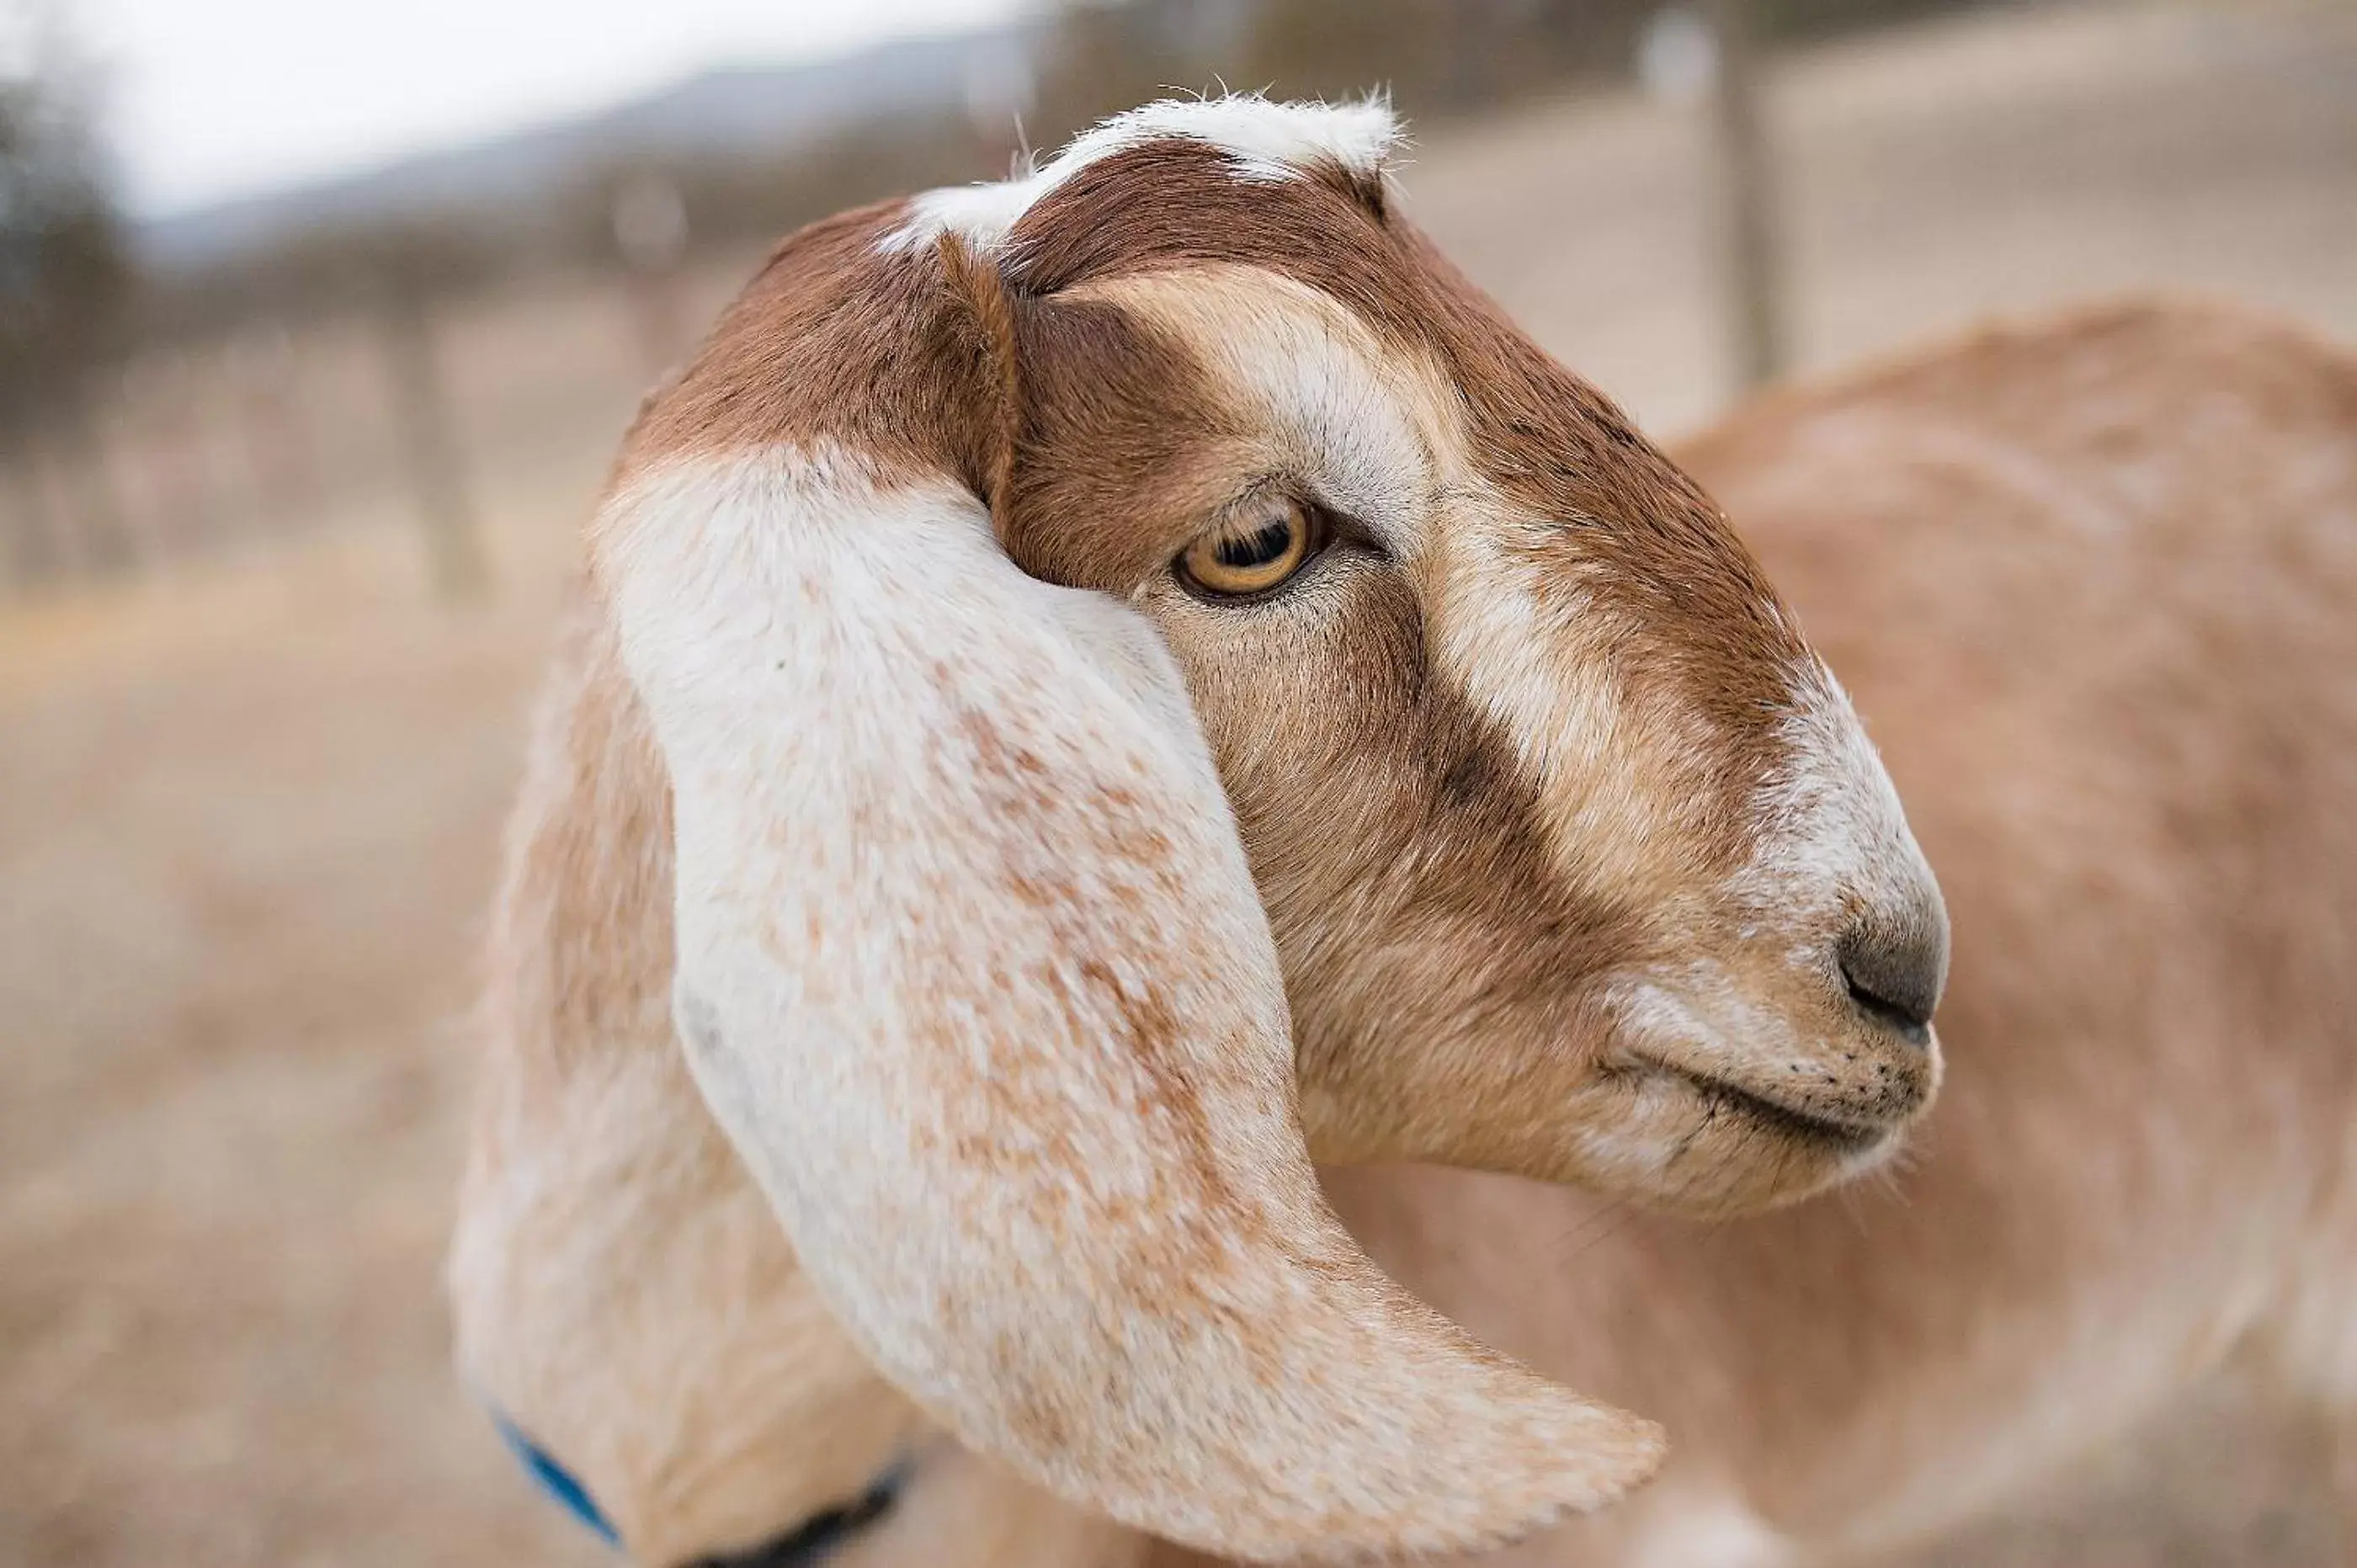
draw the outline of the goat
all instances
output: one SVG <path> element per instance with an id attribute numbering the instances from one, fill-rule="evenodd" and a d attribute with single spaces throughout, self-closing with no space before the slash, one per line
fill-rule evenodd
<path id="1" fill-rule="evenodd" d="M 452 1265 L 463 1365 L 489 1400 L 581 1477 L 634 1554 L 663 1563 L 845 1532 L 915 1455 L 891 1518 L 856 1544 L 942 1560 L 1120 1562 L 1164 1551 L 1133 1530 L 1241 1557 L 1487 1547 L 1622 1494 L 1657 1463 L 1652 1429 L 1529 1375 L 1432 1318 L 1372 1271 L 1357 1243 L 1488 1340 L 1669 1423 L 1683 1457 L 1641 1500 L 1523 1548 L 1562 1562 L 1609 1534 L 1637 1559 L 1722 1561 L 1889 1535 L 1993 1490 L 2007 1444 L 2035 1467 L 2266 1327 L 2309 1387 L 2346 1349 L 2327 1310 L 2339 1279 L 2284 1239 L 2345 1236 L 2330 943 L 2349 931 L 2352 855 L 2324 804 L 2350 781 L 2352 706 L 2324 676 L 2349 639 L 2352 376 L 2332 355 L 2228 317 L 2144 314 L 1985 344 L 1759 411 L 1696 450 L 1900 745 L 1972 892 L 1982 983 L 1952 1005 L 1982 1057 L 1919 1168 L 1880 1189 L 1715 1231 L 1646 1216 L 1577 1251 L 1561 1244 L 1594 1195 L 1718 1216 L 1789 1203 L 1887 1156 L 1931 1098 L 1945 928 L 1939 897 L 1856 720 L 1715 507 L 1596 394 L 1535 353 L 1388 208 L 1379 113 L 1227 102 L 1149 109 L 1093 133 L 1028 181 L 866 209 L 796 236 L 631 435 L 535 740 L 493 939 L 488 1077 Z M 2266 887 L 2300 867 L 2280 918 L 2057 920 L 2058 909 Z M 2196 1248 L 2199 1289 L 2156 1270 L 2170 1222 L 2236 1209 L 2269 1201 L 2240 1272 Z M 1329 1173 L 1344 1234 L 1306 1182 L 1309 1156 L 1332 1165 L 1410 1158 L 1581 1184 L 1588 1192 L 1396 1167 Z M 2200 532 L 2229 475 L 2264 562 Z M 2142 1141 L 2170 1135 L 2235 1158 L 2239 1187 Z M 2096 1305 L 2138 1329 L 2089 1348 L 2073 1328 Z M 2177 731 L 2153 716 L 2177 686 L 2207 699 Z M 2152 1042 L 2151 1093 L 2104 1092 Z M 2074 1431 L 2023 1390 L 2084 1393 Z M 2013 793 L 1979 788 L 1995 753 L 2026 768 Z M 1877 1380 L 1828 1380 L 1850 1338 Z"/>
<path id="2" fill-rule="evenodd" d="M 1618 1496 L 1657 1465 L 1659 1434 L 1480 1347 L 1372 1267 L 1319 1197 L 1310 1160 L 1438 1159 L 1572 1181 L 1713 1214 L 1792 1201 L 1887 1156 L 1932 1094 L 1947 929 L 1935 885 L 1849 704 L 1712 505 L 1605 401 L 1531 347 L 1388 209 L 1388 110 L 1229 102 L 1157 104 L 1097 128 L 1024 182 L 850 212 L 787 241 L 683 375 L 641 412 L 589 537 L 594 601 L 527 786 L 494 957 L 490 1030 L 527 1064 L 492 1092 L 454 1268 L 466 1366 L 544 1463 L 575 1472 L 634 1550 L 685 1550 L 646 1522 L 677 1447 L 577 1434 L 592 1395 L 529 1317 L 650 1268 L 571 1252 L 615 1225 L 581 1207 L 625 1156 L 643 1192 L 679 1179 L 725 1188 L 737 1169 L 688 1142 L 658 1094 L 677 1054 L 785 1233 L 721 1202 L 728 1269 L 801 1270 L 866 1359 L 959 1435 L 1049 1490 L 1161 1535 L 1243 1555 L 1481 1546 Z M 684 1372 L 665 1323 L 605 1369 L 699 1407 L 741 1392 L 748 1362 Z"/>

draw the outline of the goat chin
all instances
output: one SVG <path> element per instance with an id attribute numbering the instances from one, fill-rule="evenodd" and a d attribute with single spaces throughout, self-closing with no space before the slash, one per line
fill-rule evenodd
<path id="1" fill-rule="evenodd" d="M 1388 112 L 1221 101 L 1125 115 L 1020 181 L 853 212 L 793 237 L 634 430 L 589 540 L 590 578 L 539 721 L 492 932 L 485 1089 L 450 1271 L 465 1370 L 539 1461 L 650 1563 L 845 1548 L 856 1563 L 1266 1560 L 1508 1548 L 1525 1563 L 1752 1563 L 1889 1543 L 1988 1505 L 2246 1348 L 2328 1408 L 2357 1407 L 2351 940 L 2357 906 L 2357 369 L 2297 334 L 2211 309 L 2127 307 L 1987 336 L 1842 383 L 1771 397 L 1672 459 L 1512 328 L 1388 204 Z"/>

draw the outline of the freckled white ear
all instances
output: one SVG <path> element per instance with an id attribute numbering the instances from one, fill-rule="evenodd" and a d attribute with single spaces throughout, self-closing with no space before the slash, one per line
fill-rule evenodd
<path id="1" fill-rule="evenodd" d="M 1322 1203 L 1294 1111 L 1289 1024 L 1271 939 L 1220 787 L 1172 663 L 1149 625 L 1119 602 L 1028 578 L 1003 554 L 981 504 L 948 479 L 874 477 L 839 456 L 683 462 L 626 487 L 600 522 L 597 566 L 675 789 L 678 1026 L 702 1092 L 766 1191 L 807 1269 L 877 1367 L 974 1445 L 1070 1499 L 1181 1542 L 1248 1559 L 1477 1548 L 1613 1498 L 1653 1469 L 1661 1448 L 1649 1424 L 1583 1400 L 1475 1344 L 1377 1272 Z"/>

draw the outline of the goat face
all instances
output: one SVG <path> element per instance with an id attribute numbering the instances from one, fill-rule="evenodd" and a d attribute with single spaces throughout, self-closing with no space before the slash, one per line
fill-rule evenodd
<path id="1" fill-rule="evenodd" d="M 1161 141 L 1085 166 L 1029 204 L 999 254 L 1018 426 L 995 509 L 1008 553 L 1031 575 L 1107 593 L 1144 610 L 1177 659 L 1225 788 L 1283 964 L 1311 1152 L 1326 1163 L 1403 1157 L 1518 1172 L 1711 1214 L 1800 1197 L 1882 1155 L 1930 1099 L 1940 1070 L 1929 1020 L 1943 980 L 1947 935 L 1941 900 L 1858 721 L 1712 502 L 1607 401 L 1540 352 L 1387 208 L 1381 181 L 1345 171 L 1255 186 L 1206 142 Z"/>
<path id="2" fill-rule="evenodd" d="M 748 1231 L 611 1190 L 650 1162 L 616 1165 L 565 1139 L 612 1126 L 614 1097 L 563 1036 L 587 1027 L 557 998 L 512 1024 L 553 1058 L 524 1101 L 577 1084 L 596 1114 L 479 1147 L 459 1275 L 462 1323 L 482 1380 L 560 1458 L 657 1422 L 663 1486 L 709 1462 L 745 1478 L 747 1444 L 800 1420 L 781 1390 L 726 1369 L 774 1364 L 759 1352 L 806 1285 L 846 1329 L 856 1355 L 955 1434 L 1030 1482 L 1106 1517 L 1219 1552 L 1265 1558 L 1476 1548 L 1620 1494 L 1657 1462 L 1659 1437 L 1467 1340 L 1373 1270 L 1318 1197 L 1309 1161 L 1411 1157 L 1585 1182 L 1623 1196 L 1723 1213 L 1789 1200 L 1888 1148 L 1938 1075 L 1928 1022 L 1944 967 L 1944 917 L 1895 800 L 1855 718 L 1708 499 L 1590 389 L 1557 368 L 1388 210 L 1378 111 L 1162 104 L 1086 136 L 1029 180 L 845 215 L 782 248 L 686 373 L 649 404 L 591 539 L 612 658 L 587 679 L 640 726 L 673 820 L 588 757 L 554 769 L 559 815 L 613 839 L 567 868 L 528 820 L 507 912 L 536 876 L 580 884 L 507 946 L 585 973 L 579 912 L 633 927 L 633 952 L 674 955 L 677 1036 L 708 1106 L 805 1272 L 748 1269 Z M 550 1337 L 501 1279 L 651 1300 L 626 1262 L 661 1252 L 706 1310 L 581 1313 Z M 616 860 L 675 849 L 668 911 L 611 908 Z M 673 978 L 643 961 L 616 1014 L 642 1021 Z M 674 1513 L 625 1539 L 690 1541 Z"/>

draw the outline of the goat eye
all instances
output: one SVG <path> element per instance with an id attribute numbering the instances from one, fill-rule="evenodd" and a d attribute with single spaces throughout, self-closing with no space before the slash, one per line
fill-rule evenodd
<path id="1" fill-rule="evenodd" d="M 1196 541 L 1180 556 L 1177 568 L 1184 583 L 1205 595 L 1219 597 L 1246 597 L 1266 593 L 1290 578 L 1308 560 L 1315 543 L 1313 520 L 1299 503 L 1288 500 L 1274 510 L 1254 511 L 1243 516 Z"/>

